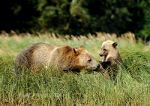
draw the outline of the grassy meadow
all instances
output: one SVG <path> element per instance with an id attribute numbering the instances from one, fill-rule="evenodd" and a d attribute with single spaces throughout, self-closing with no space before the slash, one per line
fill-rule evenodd
<path id="1" fill-rule="evenodd" d="M 53 106 L 149 106 L 150 104 L 150 43 L 144 44 L 143 45 L 142 41 L 135 41 L 133 37 L 128 33 L 120 38 L 116 38 L 114 33 L 112 37 L 107 34 L 102 33 L 98 33 L 98 37 L 93 37 L 89 35 L 89 37 L 74 37 L 70 38 L 69 36 L 63 37 L 58 38 L 52 34 L 39 34 L 35 36 L 31 36 L 30 34 L 23 34 L 26 36 L 22 36 L 14 34 L 10 36 L 3 34 L 0 35 L 0 105 L 17 105 L 21 106 L 25 105 L 42 106 L 40 105 Z M 28 46 L 34 43 L 41 42 L 57 45 L 69 45 L 73 47 L 78 47 L 83 46 L 95 57 L 98 62 L 100 56 L 98 55 L 100 47 L 105 38 L 110 38 L 118 42 L 118 48 L 122 57 L 123 61 L 123 65 L 119 69 L 119 73 L 117 77 L 117 82 L 112 81 L 104 78 L 100 73 L 96 72 L 83 72 L 76 74 L 70 72 L 66 73 L 50 69 L 44 70 L 40 73 L 36 74 L 30 73 L 29 69 L 23 74 L 19 77 L 16 77 L 14 70 L 14 63 L 15 57 L 19 51 Z"/>

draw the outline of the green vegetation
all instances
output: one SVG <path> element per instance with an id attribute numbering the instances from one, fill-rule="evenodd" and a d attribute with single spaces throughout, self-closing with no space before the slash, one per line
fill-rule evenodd
<path id="1" fill-rule="evenodd" d="M 76 74 L 69 72 L 70 73 L 65 73 L 58 71 L 52 69 L 44 70 L 40 73 L 36 74 L 31 73 L 28 69 L 20 76 L 16 76 L 14 73 L 14 60 L 16 55 L 19 51 L 33 43 L 40 42 L 45 42 L 50 44 L 63 45 L 69 45 L 73 47 L 78 47 L 82 45 L 98 60 L 99 60 L 98 54 L 100 46 L 102 42 L 102 38 L 98 37 L 93 37 L 89 36 L 88 38 L 81 36 L 80 39 L 73 37 L 72 39 L 62 38 L 51 37 L 50 34 L 43 34 L 42 36 L 36 37 L 27 36 L 23 37 L 15 36 L 10 37 L 2 36 L 0 38 L 0 105 L 44 105 L 57 106 L 55 105 L 62 106 L 74 106 L 72 105 L 81 106 L 122 106 L 127 105 L 138 106 L 136 105 L 142 106 L 146 106 L 150 105 L 150 58 L 150 45 L 145 45 L 140 42 L 134 43 L 129 40 L 119 39 L 114 40 L 118 42 L 120 51 L 123 59 L 123 64 L 119 70 L 119 74 L 117 77 L 117 81 L 115 84 L 114 82 L 104 78 L 100 73 L 94 72 L 89 73 L 85 72 L 81 72 L 80 74 Z"/>
<path id="2" fill-rule="evenodd" d="M 11 31 L 9 30 L 14 30 L 18 32 L 37 32 L 35 31 L 41 32 L 39 31 L 44 32 L 44 31 L 62 34 L 78 35 L 99 32 L 105 32 L 121 34 L 130 31 L 134 33 L 139 37 L 146 38 L 150 36 L 150 30 L 149 32 L 150 26 L 150 1 L 148 0 L 92 0 L 20 0 L 22 1 L 17 0 L 9 1 L 11 0 L 6 0 L 0 3 L 0 12 L 1 16 L 0 21 L 0 30 Z"/>

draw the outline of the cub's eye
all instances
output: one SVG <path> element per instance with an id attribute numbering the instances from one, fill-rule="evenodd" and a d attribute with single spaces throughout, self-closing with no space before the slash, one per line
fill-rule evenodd
<path id="1" fill-rule="evenodd" d="M 104 49 L 102 50 L 106 51 L 108 50 Z"/>
<path id="2" fill-rule="evenodd" d="M 91 62 L 92 60 L 93 59 L 88 59 L 88 62 Z"/>

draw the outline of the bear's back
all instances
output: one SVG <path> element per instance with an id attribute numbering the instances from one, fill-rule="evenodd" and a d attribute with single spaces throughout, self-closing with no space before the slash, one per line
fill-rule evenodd
<path id="1" fill-rule="evenodd" d="M 21 53 L 17 55 L 16 60 L 15 64 L 16 63 L 17 65 L 21 65 L 20 64 L 28 68 L 29 68 L 36 64 L 36 65 L 47 64 L 47 63 L 51 56 L 51 52 L 57 47 L 55 46 L 43 43 L 37 43 L 35 44 L 34 44 L 21 52 Z"/>

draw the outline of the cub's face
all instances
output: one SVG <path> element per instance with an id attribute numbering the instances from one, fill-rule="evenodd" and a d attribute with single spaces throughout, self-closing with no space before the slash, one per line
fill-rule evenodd
<path id="1" fill-rule="evenodd" d="M 99 52 L 100 57 L 105 57 L 103 58 L 107 57 L 108 54 L 112 52 L 110 51 L 114 51 L 112 50 L 116 49 L 117 43 L 109 40 L 108 40 L 104 42 L 103 42 L 100 50 L 100 54 Z"/>
<path id="2" fill-rule="evenodd" d="M 95 70 L 97 68 L 98 64 L 94 58 L 90 55 L 88 51 L 83 48 L 80 48 L 77 50 L 79 54 L 78 53 L 77 59 L 78 57 L 79 62 L 78 66 L 80 67 L 84 67 L 82 68 L 90 70 Z"/>

